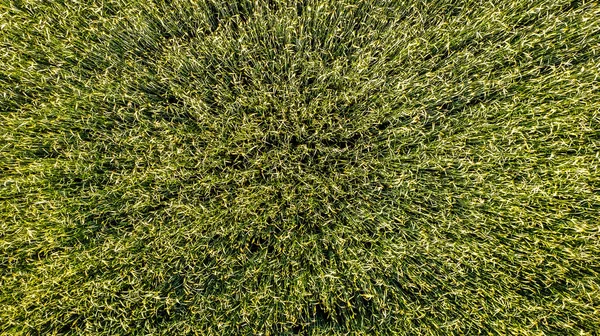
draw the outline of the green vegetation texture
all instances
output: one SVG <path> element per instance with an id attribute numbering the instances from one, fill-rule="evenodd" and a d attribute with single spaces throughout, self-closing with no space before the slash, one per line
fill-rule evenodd
<path id="1" fill-rule="evenodd" d="M 463 1 L 455 0 L 307 0 L 303 1 L 139 0 L 0 0 L 0 335 L 148 335 L 445 335 L 449 334 L 592 335 L 600 332 L 600 7 L 596 1 L 534 0 Z"/>

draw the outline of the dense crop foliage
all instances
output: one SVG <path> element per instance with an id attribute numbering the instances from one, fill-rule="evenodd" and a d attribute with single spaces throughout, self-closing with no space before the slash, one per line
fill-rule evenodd
<path id="1" fill-rule="evenodd" d="M 159 0 L 19 1 L 0 0 L 0 334 L 170 334 L 311 334 L 595 334 L 600 328 L 600 6 L 594 1 L 325 0 L 283 1 Z"/>

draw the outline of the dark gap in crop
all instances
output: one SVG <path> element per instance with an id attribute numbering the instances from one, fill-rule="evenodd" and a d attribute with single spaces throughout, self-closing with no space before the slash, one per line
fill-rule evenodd
<path id="1" fill-rule="evenodd" d="M 232 11 L 236 13 L 237 13 L 237 17 L 239 18 L 242 23 L 247 23 L 250 16 L 253 13 L 254 9 L 254 3 L 251 1 L 245 1 L 243 2 L 236 2 L 235 4 L 236 8 Z"/>
<path id="2" fill-rule="evenodd" d="M 165 100 L 168 105 L 182 106 L 183 104 L 183 100 L 180 98 L 173 95 L 168 95 L 164 97 Z"/>
<path id="3" fill-rule="evenodd" d="M 53 159 L 57 158 L 61 156 L 61 153 L 57 150 L 53 148 L 48 144 L 42 144 L 38 146 L 35 149 L 30 151 L 30 153 L 32 157 L 32 159 Z"/>
<path id="4" fill-rule="evenodd" d="M 334 106 L 332 110 L 332 112 L 338 115 L 342 118 L 349 118 L 355 114 L 357 112 L 358 108 L 357 104 L 353 102 L 347 104 L 341 101 L 336 101 Z"/>
<path id="5" fill-rule="evenodd" d="M 325 90 L 330 90 L 335 92 L 339 91 L 342 87 L 341 83 L 337 82 L 330 82 L 325 86 Z"/>
<path id="6" fill-rule="evenodd" d="M 96 175 L 101 176 L 111 172 L 115 172 L 119 171 L 132 169 L 135 165 L 131 162 L 127 161 L 126 162 L 114 160 L 105 160 L 101 161 L 97 161 L 93 167 L 93 171 L 92 172 Z"/>
<path id="7" fill-rule="evenodd" d="M 117 291 L 115 296 L 118 297 L 122 297 L 127 295 L 130 291 L 134 290 L 134 286 L 131 284 L 126 282 L 122 282 L 118 284 L 120 286 L 118 291 Z M 92 274 L 98 274 L 101 272 L 95 272 Z"/>
<path id="8" fill-rule="evenodd" d="M 332 261 L 331 260 L 335 258 L 335 256 L 334 252 L 330 246 L 326 245 L 325 245 L 321 247 L 322 251 L 323 258 L 325 259 L 326 264 L 328 264 Z"/>
<path id="9" fill-rule="evenodd" d="M 541 297 L 547 297 L 552 295 L 552 290 L 556 287 L 562 288 L 562 289 L 566 288 L 566 281 L 561 279 L 558 286 L 554 284 L 550 286 L 546 286 L 541 280 L 537 278 L 531 279 L 519 277 L 519 288 L 515 292 L 520 295 L 525 297 L 530 300 L 534 299 L 538 299 Z"/>
<path id="10" fill-rule="evenodd" d="M 593 52 L 583 52 L 583 51 L 575 54 L 568 64 L 566 64 L 562 62 L 559 64 L 567 68 L 579 68 L 581 64 L 584 64 L 596 57 Z"/>
<path id="11" fill-rule="evenodd" d="M 152 57 L 147 57 L 160 51 L 161 45 L 153 39 L 145 38 L 139 38 L 137 31 L 130 31 L 128 26 L 122 33 L 118 39 L 114 39 L 110 42 L 111 44 L 109 50 L 115 55 L 116 55 L 123 61 L 128 57 L 134 56 L 137 61 L 146 64 L 150 64 Z"/>
<path id="12" fill-rule="evenodd" d="M 225 282 L 220 279 L 214 274 L 209 274 L 204 284 L 204 292 L 207 294 L 218 294 L 222 292 L 225 288 L 224 283 Z"/>
<path id="13" fill-rule="evenodd" d="M 302 325 L 296 324 L 290 328 L 290 330 L 291 334 L 296 335 L 304 334 L 304 330 L 305 330 Z"/>
<path id="14" fill-rule="evenodd" d="M 236 41 L 239 37 L 239 27 L 238 23 L 235 19 L 229 21 L 230 29 L 230 33 L 231 39 L 236 39 Z"/>
<path id="15" fill-rule="evenodd" d="M 218 185 L 211 185 L 208 189 L 208 190 L 203 193 L 199 193 L 197 197 L 199 201 L 204 202 L 208 202 L 220 195 L 227 192 L 227 190 L 224 186 Z M 217 173 L 217 174 L 221 172 L 221 171 L 217 169 L 213 173 L 213 174 Z"/>
<path id="16" fill-rule="evenodd" d="M 225 159 L 225 167 L 230 168 L 236 170 L 244 170 L 249 168 L 250 164 L 250 163 L 246 157 L 246 156 L 239 154 L 227 154 L 224 159 Z"/>
<path id="17" fill-rule="evenodd" d="M 93 221 L 99 224 L 103 231 L 108 232 L 112 232 L 116 233 L 118 232 L 129 231 L 133 229 L 133 225 L 131 222 L 118 219 L 115 215 L 111 215 L 106 213 L 103 213 L 97 216 L 92 216 L 92 221 Z"/>
<path id="18" fill-rule="evenodd" d="M 255 86 L 254 85 L 252 77 L 248 74 L 246 70 L 240 70 L 238 73 L 240 82 L 238 90 L 241 94 L 245 89 L 251 89 Z"/>
<path id="19" fill-rule="evenodd" d="M 375 127 L 379 133 L 385 130 L 391 126 L 391 121 L 387 120 L 384 121 L 376 125 L 375 126 Z"/>
<path id="20" fill-rule="evenodd" d="M 73 64 L 79 70 L 78 73 L 82 79 L 90 79 L 95 77 L 98 69 L 107 69 L 110 65 L 108 58 L 100 54 L 96 53 L 90 53 L 81 57 L 77 62 Z M 147 64 L 146 60 L 142 60 L 143 64 Z"/>
<path id="21" fill-rule="evenodd" d="M 317 164 L 315 165 L 311 165 L 315 167 L 315 171 L 319 173 L 321 175 L 326 178 L 328 178 L 331 176 L 332 172 L 332 170 L 330 166 L 326 164 Z"/>
<path id="22" fill-rule="evenodd" d="M 151 84 L 144 84 L 140 85 L 139 89 L 146 94 L 149 101 L 153 103 L 160 104 L 166 107 L 184 107 L 184 101 L 182 98 L 178 97 L 170 92 L 170 89 L 161 84 L 149 83 Z M 128 102 L 128 104 L 136 104 L 136 102 Z"/>
<path id="23" fill-rule="evenodd" d="M 347 320 L 353 316 L 356 316 L 363 320 L 372 321 L 375 308 L 372 300 L 369 300 L 364 297 L 364 293 L 360 292 L 355 294 L 350 300 L 350 307 L 346 306 L 345 303 L 341 302 L 336 306 L 336 315 L 339 316 L 340 323 L 343 325 Z"/>
<path id="24" fill-rule="evenodd" d="M 296 227 L 299 231 L 308 233 L 309 234 L 322 234 L 322 229 L 320 225 L 313 223 L 309 223 L 309 213 L 306 211 L 299 211 L 293 214 Z"/>
<path id="25" fill-rule="evenodd" d="M 396 289 L 404 298 L 408 301 L 412 303 L 414 302 L 418 303 L 420 302 L 419 298 L 421 294 L 417 293 L 416 289 L 412 287 L 408 287 L 402 283 L 401 282 L 401 281 L 393 278 L 389 278 L 389 282 L 392 288 Z M 401 279 L 404 280 L 409 280 L 407 279 Z"/>
<path id="26" fill-rule="evenodd" d="M 268 135 L 267 135 L 263 142 L 263 148 L 264 148 L 266 152 L 268 152 L 274 149 L 283 147 L 285 145 L 284 144 L 279 136 L 271 134 L 270 134 Z"/>
<path id="27" fill-rule="evenodd" d="M 322 303 L 317 303 L 314 307 L 313 313 L 311 317 L 311 319 L 320 324 L 330 324 L 335 323 L 334 319 L 333 318 L 329 312 Z"/>
<path id="28" fill-rule="evenodd" d="M 153 318 L 151 320 L 153 325 L 158 326 L 162 325 L 164 323 L 168 323 L 168 322 L 173 320 L 172 316 L 169 313 L 163 303 L 158 308 L 154 314 Z"/>
<path id="29" fill-rule="evenodd" d="M 214 116 L 218 116 L 222 109 L 221 103 L 220 105 L 215 98 L 214 94 L 212 90 L 208 90 L 203 98 L 203 101 L 210 107 L 209 111 L 211 111 Z"/>
<path id="30" fill-rule="evenodd" d="M 329 138 L 321 140 L 320 143 L 325 147 L 329 147 L 341 149 L 352 149 L 356 147 L 358 141 L 362 139 L 362 135 L 360 133 L 356 133 L 349 137 L 339 138 Z"/>
<path id="31" fill-rule="evenodd" d="M 162 196 L 160 199 L 159 203 L 151 205 L 147 205 L 138 210 L 141 213 L 149 213 L 147 214 L 159 212 L 162 210 L 168 206 L 164 203 L 168 200 L 172 198 L 174 194 L 170 194 L 166 193 L 168 194 Z"/>
<path id="32" fill-rule="evenodd" d="M 7 99 L 4 99 L 0 100 L 0 112 L 4 113 L 11 112 L 16 112 L 14 111 L 20 108 L 20 107 L 29 103 L 34 100 L 32 98 L 28 98 L 24 95 L 14 94 L 11 98 Z M 5 90 L 6 89 L 0 88 L 1 90 Z"/>
<path id="33" fill-rule="evenodd" d="M 221 243 L 225 237 L 221 234 L 218 233 L 213 235 L 208 239 L 207 245 L 211 247 L 215 247 L 221 244 L 218 243 Z"/>
<path id="34" fill-rule="evenodd" d="M 173 17 L 169 14 L 167 20 L 177 22 L 176 29 L 168 29 L 163 23 L 155 19 L 152 21 L 157 21 L 159 22 L 154 22 L 157 30 L 157 34 L 166 40 L 181 39 L 185 41 L 190 41 L 198 37 L 198 33 L 199 26 L 196 21 L 183 20 L 179 17 Z"/>
<path id="35" fill-rule="evenodd" d="M 499 93 L 497 91 L 493 91 L 491 92 L 484 92 L 480 93 L 469 99 L 465 102 L 461 108 L 467 108 L 479 105 L 488 101 L 492 101 L 499 97 Z"/>
<path id="36" fill-rule="evenodd" d="M 271 217 L 267 217 L 266 222 L 269 227 L 269 234 L 274 237 L 278 236 L 282 233 L 282 229 L 276 225 L 274 225 L 274 219 Z M 286 212 L 285 207 L 282 211 L 277 214 L 278 223 L 282 223 L 283 222 L 283 218 L 286 216 Z M 281 197 L 278 198 L 281 199 Z"/>
<path id="37" fill-rule="evenodd" d="M 337 160 L 333 160 L 329 159 L 330 160 L 322 160 L 312 164 L 314 171 L 320 174 L 325 178 L 329 178 L 338 174 L 342 172 L 347 165 L 342 162 Z M 338 201 L 331 199 L 332 204 L 338 204 Z"/>
<path id="38" fill-rule="evenodd" d="M 60 322 L 60 326 L 56 329 L 51 326 L 58 321 L 52 320 L 54 321 L 46 322 L 39 330 L 45 331 L 42 334 L 46 332 L 52 333 L 56 332 L 56 334 L 70 334 L 79 332 L 84 329 L 85 323 L 84 317 L 79 314 L 75 313 L 70 313 L 66 319 Z"/>
<path id="39" fill-rule="evenodd" d="M 307 1 L 305 0 L 297 1 L 296 2 L 296 13 L 298 17 L 301 17 L 304 12 L 305 8 L 307 4 Z"/>
<path id="40" fill-rule="evenodd" d="M 562 10 L 566 12 L 572 10 L 578 9 L 582 5 L 582 1 L 580 0 L 573 0 L 568 3 L 568 4 L 563 6 Z"/>
<path id="41" fill-rule="evenodd" d="M 567 272 L 564 277 L 566 279 L 574 279 L 591 278 L 596 277 L 600 272 L 600 265 L 596 265 L 592 266 L 583 262 L 578 262 L 573 270 Z M 581 245 L 578 245 L 577 248 L 582 247 L 586 244 L 582 241 Z"/>
<path id="42" fill-rule="evenodd" d="M 204 258 L 202 258 L 202 260 L 199 265 L 200 265 L 205 269 L 207 269 L 213 267 L 216 263 L 216 259 L 209 254 L 208 253 L 204 253 L 206 254 L 203 254 Z M 190 272 L 186 272 L 187 275 Z M 212 245 L 208 245 L 211 246 L 212 248 Z M 193 280 L 192 283 L 194 282 Z"/>
<path id="43" fill-rule="evenodd" d="M 536 23 L 540 18 L 540 17 L 539 13 L 527 13 L 514 22 L 514 29 L 525 29 L 530 27 Z"/>
<path id="44" fill-rule="evenodd" d="M 436 59 L 436 62 L 430 67 L 424 67 L 420 74 L 422 75 L 428 72 L 434 72 L 446 64 L 442 60 L 446 59 L 451 55 L 457 52 L 463 51 L 470 46 L 475 42 L 475 37 L 471 36 L 472 37 L 465 38 L 456 42 L 452 44 L 448 47 L 442 47 L 437 45 L 433 45 L 422 59 L 422 62 L 427 62 Z"/>
<path id="45" fill-rule="evenodd" d="M 315 235 L 319 236 L 323 236 L 323 228 L 321 224 L 320 223 L 310 222 L 303 218 L 304 219 L 300 222 L 301 224 L 302 231 L 307 232 L 305 233 Z"/>
<path id="46" fill-rule="evenodd" d="M 299 162 L 304 166 L 309 166 L 312 160 L 311 161 L 311 156 L 306 154 L 304 154 L 300 157 Z"/>
<path id="47" fill-rule="evenodd" d="M 24 0 L 17 0 L 12 2 L 11 3 L 11 7 L 14 7 L 18 12 L 22 12 L 26 13 L 31 16 L 36 16 L 35 7 L 28 3 L 23 1 Z"/>
<path id="48" fill-rule="evenodd" d="M 37 261 L 41 261 L 51 256 L 55 253 L 64 250 L 60 247 L 56 246 L 48 249 L 40 248 L 36 249 L 35 252 L 32 251 L 29 256 L 31 259 L 35 259 Z"/>
<path id="49" fill-rule="evenodd" d="M 438 125 L 443 118 L 453 117 L 458 115 L 467 109 L 478 105 L 487 101 L 491 101 L 495 99 L 499 96 L 499 92 L 495 91 L 487 92 L 480 93 L 471 98 L 467 99 L 459 97 L 452 97 L 450 100 L 437 105 L 432 105 L 427 111 L 429 116 L 426 121 L 421 127 L 426 130 L 432 130 L 434 123 Z M 427 138 L 427 141 L 431 141 L 436 138 L 434 134 L 430 134 Z"/>
<path id="50" fill-rule="evenodd" d="M 81 244 L 86 247 L 91 245 L 95 239 L 95 234 L 99 228 L 97 228 L 92 225 L 81 226 L 77 224 L 77 226 L 65 229 L 65 236 L 68 237 L 61 240 L 62 245 L 65 246 L 73 247 Z"/>
<path id="51" fill-rule="evenodd" d="M 321 156 L 321 151 L 319 150 L 311 150 L 307 156 L 306 154 L 307 163 L 314 164 L 318 163 Z"/>
<path id="52" fill-rule="evenodd" d="M 107 120 L 102 124 L 104 130 L 111 129 L 115 126 L 115 120 L 119 122 L 130 122 L 134 120 L 131 113 L 121 113 L 117 114 L 112 112 L 121 108 L 129 112 L 138 110 L 140 106 L 139 102 L 132 100 L 128 101 L 124 99 L 119 100 L 110 101 L 99 101 L 93 102 L 106 110 L 105 115 L 107 116 Z"/>
<path id="53" fill-rule="evenodd" d="M 22 252 L 20 251 L 12 253 L 10 262 L 6 258 L 0 261 L 0 277 L 7 275 L 17 269 L 24 272 L 29 272 L 36 267 L 35 263 L 31 263 L 32 255 L 36 253 L 34 251 L 28 252 Z M 22 243 L 18 244 L 14 244 L 15 252 L 19 248 L 23 247 L 28 243 Z"/>
<path id="54" fill-rule="evenodd" d="M 158 103 L 162 103 L 168 94 L 169 88 L 163 84 L 156 81 L 150 80 L 146 80 L 142 83 L 138 85 L 136 89 L 140 91 L 145 94 L 148 99 L 152 102 Z"/>
<path id="55" fill-rule="evenodd" d="M 251 238 L 250 243 L 245 244 L 249 252 L 253 254 L 260 251 L 265 247 L 272 249 L 272 247 L 268 245 L 269 241 L 265 237 L 260 236 Z"/>
<path id="56" fill-rule="evenodd" d="M 463 10 L 464 9 L 460 6 L 446 6 L 446 9 L 444 14 L 445 18 L 454 17 L 460 15 Z"/>
<path id="57" fill-rule="evenodd" d="M 315 82 L 316 79 L 313 77 L 308 77 L 301 83 L 300 87 L 300 91 L 303 92 L 312 87 Z M 299 69 L 298 71 L 300 71 Z"/>
<path id="58" fill-rule="evenodd" d="M 210 27 L 209 33 L 213 33 L 218 29 L 220 22 L 219 10 L 216 7 L 211 1 L 206 1 L 208 2 L 205 2 L 208 11 L 207 14 Z"/>
<path id="59" fill-rule="evenodd" d="M 72 178 L 72 179 L 69 184 L 70 186 L 74 185 L 79 186 L 83 183 L 83 179 L 79 177 L 76 177 Z"/>
<path id="60" fill-rule="evenodd" d="M 296 135 L 292 135 L 289 140 L 289 144 L 292 148 L 293 149 L 297 148 L 301 143 L 301 142 L 298 136 Z"/>
<path id="61" fill-rule="evenodd" d="M 279 4 L 274 0 L 267 0 L 267 6 L 270 10 L 275 11 L 279 10 Z"/>

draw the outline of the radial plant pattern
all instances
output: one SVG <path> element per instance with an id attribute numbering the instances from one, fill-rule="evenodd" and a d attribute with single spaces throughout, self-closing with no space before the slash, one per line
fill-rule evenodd
<path id="1" fill-rule="evenodd" d="M 233 1 L 209 0 L 136 1 L 112 0 L 76 1 L 0 0 L 0 334 L 199 334 L 311 334 L 594 334 L 600 327 L 600 8 L 595 1 L 533 0 L 471 1 L 377 0 Z"/>

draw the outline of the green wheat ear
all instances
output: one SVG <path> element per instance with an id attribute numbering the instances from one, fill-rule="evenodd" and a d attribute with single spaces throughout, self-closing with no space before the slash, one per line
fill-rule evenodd
<path id="1" fill-rule="evenodd" d="M 74 1 L 0 0 L 0 335 L 437 335 L 456 334 L 595 335 L 600 329 L 600 173 L 600 8 L 595 1 L 500 0 L 496 1 L 214 0 L 128 1 L 114 0 Z"/>

